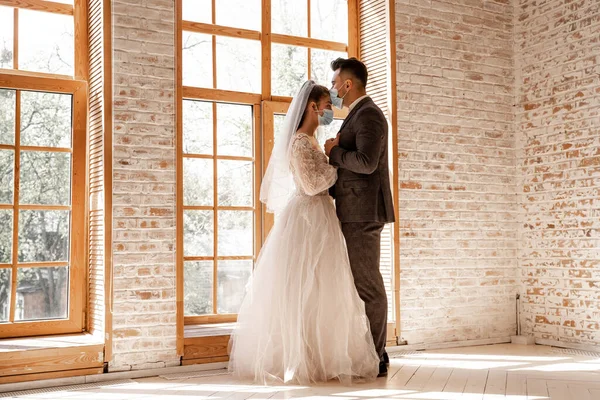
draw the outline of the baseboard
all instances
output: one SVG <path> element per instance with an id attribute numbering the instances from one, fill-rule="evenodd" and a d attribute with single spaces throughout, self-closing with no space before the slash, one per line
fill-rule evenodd
<path id="1" fill-rule="evenodd" d="M 540 339 L 536 338 L 535 343 L 540 345 L 544 345 L 562 348 L 569 349 L 573 349 L 600 353 L 600 346 L 589 345 L 583 344 L 570 343 L 562 341 L 558 341 L 546 339 Z"/>
<path id="2" fill-rule="evenodd" d="M 0 384 L 0 393 L 53 387 L 75 385 L 89 383 L 103 382 L 117 380 L 143 378 L 169 374 L 221 369 L 227 368 L 228 363 L 219 362 L 221 363 L 203 364 L 198 364 L 186 366 L 179 366 L 153 369 L 118 372 L 111 372 L 92 375 L 40 380 L 29 382 L 25 382 Z"/>
<path id="3" fill-rule="evenodd" d="M 101 367 L 92 367 L 94 368 L 89 368 L 65 370 L 61 370 L 46 372 L 14 375 L 2 377 L 0 377 L 0 392 L 2 392 L 5 385 L 24 383 L 26 386 L 29 382 L 30 385 L 32 381 L 37 381 L 41 380 L 44 381 L 58 379 L 65 379 L 85 377 L 85 376 L 102 374 L 103 368 Z"/>
<path id="4" fill-rule="evenodd" d="M 483 339 L 467 340 L 463 341 L 445 342 L 433 343 L 411 344 L 386 347 L 388 353 L 396 351 L 409 351 L 428 350 L 452 348 L 479 346 L 488 345 L 510 343 L 512 339 L 508 336 L 506 337 Z"/>

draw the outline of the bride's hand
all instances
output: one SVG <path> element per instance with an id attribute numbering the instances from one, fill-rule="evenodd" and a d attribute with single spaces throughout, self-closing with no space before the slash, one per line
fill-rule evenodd
<path id="1" fill-rule="evenodd" d="M 328 139 L 325 143 L 324 147 L 325 153 L 329 158 L 331 150 L 334 147 L 339 145 L 339 132 L 335 139 L 334 138 Z"/>

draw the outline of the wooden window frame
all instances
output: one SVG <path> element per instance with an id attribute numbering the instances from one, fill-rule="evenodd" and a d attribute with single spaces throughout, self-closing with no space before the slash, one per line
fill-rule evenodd
<path id="1" fill-rule="evenodd" d="M 184 325 L 235 322 L 238 314 L 218 314 L 198 316 L 184 316 L 184 261 L 194 259 L 213 259 L 213 257 L 184 257 L 183 244 L 183 210 L 191 207 L 183 206 L 183 120 L 182 115 L 183 99 L 251 105 L 254 111 L 254 134 L 255 224 L 255 259 L 260 251 L 271 216 L 259 201 L 259 190 L 263 171 L 267 164 L 263 144 L 265 140 L 263 129 L 265 123 L 262 119 L 269 115 L 266 111 L 267 102 L 290 103 L 292 98 L 283 96 L 273 96 L 271 85 L 271 44 L 281 44 L 307 48 L 308 54 L 308 76 L 311 76 L 311 49 L 328 50 L 346 52 L 349 57 L 358 56 L 358 0 L 348 0 L 348 44 L 306 37 L 286 35 L 271 32 L 271 0 L 262 0 L 261 31 L 253 30 L 182 20 L 182 0 L 177 0 L 176 6 L 177 96 L 176 122 L 177 128 L 177 295 L 177 333 L 179 354 L 183 354 Z M 216 36 L 253 40 L 261 42 L 261 93 L 240 92 L 216 89 L 216 59 L 215 55 Z M 213 88 L 204 88 L 183 86 L 182 49 L 182 37 L 183 31 L 212 35 L 213 59 Z M 307 4 L 308 36 L 310 36 L 310 5 L 312 0 L 306 0 Z M 212 0 L 212 21 L 216 23 L 215 10 L 216 0 Z M 204 209 L 213 209 L 213 207 L 204 207 Z M 213 292 L 217 288 L 213 283 Z M 338 119 L 341 113 L 336 113 Z"/>
<path id="2" fill-rule="evenodd" d="M 213 113 L 213 154 L 200 155 L 183 153 L 183 137 L 178 134 L 177 149 L 177 215 L 178 271 L 181 263 L 181 284 L 177 288 L 177 293 L 181 292 L 182 301 L 177 303 L 183 307 L 183 269 L 185 261 L 213 261 L 213 284 L 212 288 L 213 308 L 213 314 L 194 316 L 185 316 L 185 325 L 233 322 L 237 321 L 237 314 L 220 314 L 216 313 L 217 303 L 217 290 L 216 279 L 218 272 L 218 262 L 230 260 L 250 260 L 255 261 L 256 255 L 260 249 L 261 243 L 257 234 L 262 231 L 261 209 L 258 191 L 254 190 L 253 206 L 219 206 L 217 200 L 217 162 L 223 160 L 244 161 L 253 163 L 254 175 L 254 188 L 259 186 L 262 179 L 259 156 L 261 116 L 259 104 L 254 104 L 251 97 L 242 97 L 245 101 L 240 101 L 235 92 L 221 93 L 213 89 L 201 89 L 184 87 L 178 109 L 182 108 L 184 100 L 200 101 L 212 103 Z M 225 103 L 252 107 L 253 131 L 253 156 L 228 156 L 218 155 L 216 151 L 217 135 L 217 123 L 216 110 L 217 104 L 227 104 Z M 218 220 L 217 215 L 219 211 L 252 211 L 254 215 L 254 242 L 253 255 L 247 256 L 219 256 L 216 247 L 218 240 Z M 214 201 L 213 206 L 191 206 L 183 204 L 183 161 L 187 158 L 195 158 L 213 160 L 213 195 Z M 185 210 L 201 210 L 214 212 L 214 225 L 213 240 L 214 248 L 212 256 L 184 256 L 183 251 L 183 215 Z M 178 122 L 178 133 L 182 125 L 182 122 Z M 178 120 L 182 114 L 178 112 Z"/>
<path id="3" fill-rule="evenodd" d="M 358 53 L 358 0 L 348 0 L 348 44 L 338 42 L 319 39 L 274 33 L 271 32 L 271 0 L 262 0 L 262 26 L 261 31 L 230 27 L 220 25 L 188 21 L 182 20 L 182 0 L 177 0 L 177 20 L 178 84 L 181 91 L 186 92 L 193 90 L 198 94 L 211 93 L 216 97 L 221 97 L 217 92 L 229 92 L 230 96 L 225 96 L 231 100 L 214 100 L 218 101 L 241 101 L 246 102 L 247 96 L 264 101 L 291 101 L 291 98 L 273 96 L 271 89 L 271 44 L 280 44 L 306 48 L 308 52 L 308 75 L 310 80 L 311 61 L 310 50 L 313 49 L 346 52 L 349 57 L 356 57 Z M 254 93 L 234 92 L 218 89 L 187 87 L 182 85 L 181 53 L 182 41 L 182 31 L 233 38 L 260 41 L 262 49 L 261 61 L 262 77 L 262 88 L 261 93 Z M 306 0 L 308 9 L 308 31 L 306 35 L 310 36 L 310 5 L 313 0 Z M 216 61 L 213 57 L 213 81 L 216 88 Z M 215 21 L 215 4 L 217 0 L 212 0 L 212 7 L 213 21 Z M 213 39 L 213 54 L 216 45 Z M 260 104 L 256 100 L 254 104 Z"/>
<path id="4" fill-rule="evenodd" d="M 69 266 L 68 314 L 66 319 L 4 322 L 0 324 L 1 332 L 0 338 L 34 336 L 73 333 L 80 333 L 86 329 L 87 293 L 86 285 L 87 271 L 87 194 L 88 190 L 87 159 L 88 72 L 87 15 L 87 0 L 74 0 L 73 5 L 41 0 L 0 0 L 0 6 L 4 6 L 14 8 L 13 44 L 13 69 L 0 69 L 0 88 L 16 90 L 15 135 L 14 145 L 2 145 L 0 148 L 13 150 L 15 159 L 13 204 L 1 208 L 13 209 L 13 247 L 11 264 L 0 264 L 0 268 L 10 266 L 11 270 L 10 320 L 14 320 L 18 268 L 30 268 L 52 266 Z M 19 17 L 17 12 L 21 9 L 39 11 L 48 13 L 73 16 L 74 30 L 74 67 L 73 76 L 29 71 L 18 69 Z M 52 93 L 68 94 L 72 96 L 72 132 L 70 148 L 61 148 L 20 145 L 20 91 L 38 91 Z M 19 186 L 20 150 L 28 150 L 71 153 L 71 199 L 70 206 L 18 205 Z M 69 251 L 69 261 L 61 262 L 44 262 L 18 263 L 18 214 L 20 209 L 70 210 Z"/>
<path id="5" fill-rule="evenodd" d="M 70 15 L 76 14 L 74 10 L 77 5 L 77 0 L 76 1 L 75 6 L 73 5 L 43 0 L 0 0 L 0 6 L 14 7 L 21 9 L 27 9 L 31 10 L 48 12 L 57 14 Z"/>
<path id="6" fill-rule="evenodd" d="M 13 209 L 13 239 L 12 262 L 8 264 L 0 264 L 2 268 L 11 268 L 10 320 L 14 320 L 18 268 L 30 268 L 52 266 L 69 266 L 68 317 L 64 319 L 59 319 L 32 321 L 17 321 L 1 323 L 2 337 L 11 337 L 34 336 L 80 332 L 84 329 L 86 292 L 84 283 L 86 276 L 86 229 L 87 153 L 86 147 L 87 135 L 87 82 L 72 79 L 52 78 L 21 74 L 8 74 L 0 71 L 0 88 L 16 90 L 15 137 L 15 145 L 2 145 L 0 148 L 13 150 L 15 159 L 14 182 L 14 200 L 12 205 L 1 206 L 3 209 Z M 39 91 L 72 95 L 72 145 L 69 149 L 63 148 L 28 146 L 20 146 L 20 90 L 27 91 Z M 18 204 L 19 186 L 20 150 L 63 152 L 71 154 L 72 171 L 71 176 L 71 206 L 22 205 Z M 70 210 L 69 261 L 59 262 L 38 262 L 18 263 L 18 216 L 21 209 Z"/>

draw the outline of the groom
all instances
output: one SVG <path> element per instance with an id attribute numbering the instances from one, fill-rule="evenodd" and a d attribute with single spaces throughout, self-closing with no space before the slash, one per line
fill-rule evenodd
<path id="1" fill-rule="evenodd" d="M 388 306 L 386 293 L 382 276 L 379 270 L 381 233 L 385 223 L 394 222 L 393 200 L 390 188 L 388 161 L 388 126 L 384 114 L 366 94 L 368 73 L 365 65 L 355 58 L 346 59 L 338 58 L 331 63 L 333 73 L 331 95 L 332 102 L 337 108 L 349 107 L 349 113 L 342 125 L 336 138 L 328 140 L 325 144 L 325 152 L 329 158 L 330 164 L 338 167 L 338 179 L 335 185 L 330 189 L 330 193 L 335 199 L 337 213 L 347 245 L 348 253 L 355 284 L 360 297 L 364 302 L 376 350 L 380 358 L 379 376 L 386 376 L 389 363 L 389 359 L 385 350 Z"/>

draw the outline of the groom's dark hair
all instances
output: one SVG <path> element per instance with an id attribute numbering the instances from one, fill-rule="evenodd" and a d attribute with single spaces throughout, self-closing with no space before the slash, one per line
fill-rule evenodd
<path id="1" fill-rule="evenodd" d="M 331 69 L 334 71 L 340 69 L 340 74 L 344 73 L 348 73 L 354 77 L 361 84 L 363 88 L 366 88 L 368 77 L 368 72 L 366 66 L 359 60 L 353 57 L 346 59 L 342 58 L 338 58 L 331 62 Z"/>

